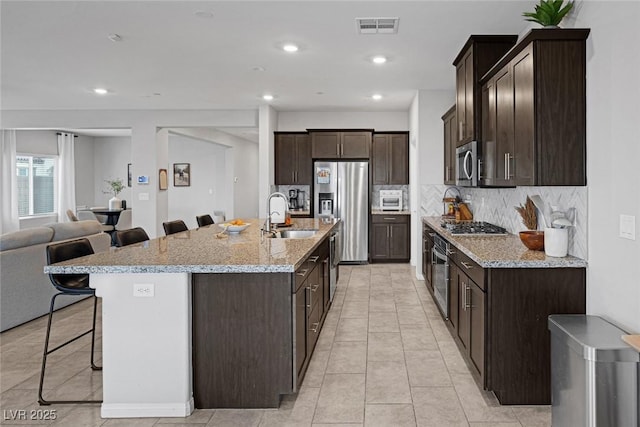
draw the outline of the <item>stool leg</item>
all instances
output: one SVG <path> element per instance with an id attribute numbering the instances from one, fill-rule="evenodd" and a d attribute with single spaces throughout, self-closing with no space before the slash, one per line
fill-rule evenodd
<path id="1" fill-rule="evenodd" d="M 61 292 L 53 296 L 51 300 L 45 341 L 42 363 L 40 380 L 39 384 L 38 399 L 40 405 L 51 405 L 42 396 L 43 386 L 47 359 L 49 342 L 53 311 L 55 300 L 57 296 L 61 295 Z"/>
<path id="2" fill-rule="evenodd" d="M 93 299 L 94 297 L 93 319 L 92 330 L 91 353 L 91 366 L 92 370 L 102 370 L 102 367 L 98 366 L 94 363 L 95 336 L 96 323 L 97 305 L 97 298 L 94 294 Z"/>

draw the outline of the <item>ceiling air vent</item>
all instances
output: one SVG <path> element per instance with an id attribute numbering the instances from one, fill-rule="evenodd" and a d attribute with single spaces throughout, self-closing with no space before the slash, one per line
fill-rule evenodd
<path id="1" fill-rule="evenodd" d="M 396 18 L 356 18 L 357 27 L 359 34 L 397 34 L 399 18 L 395 17 Z"/>

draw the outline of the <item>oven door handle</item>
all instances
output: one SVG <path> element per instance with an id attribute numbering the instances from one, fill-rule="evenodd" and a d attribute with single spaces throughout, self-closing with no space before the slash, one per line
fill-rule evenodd
<path id="1" fill-rule="evenodd" d="M 467 179 L 471 179 L 473 177 L 472 176 L 468 169 L 468 158 L 472 156 L 472 151 L 467 151 L 464 157 L 463 163 L 463 167 L 465 175 Z"/>

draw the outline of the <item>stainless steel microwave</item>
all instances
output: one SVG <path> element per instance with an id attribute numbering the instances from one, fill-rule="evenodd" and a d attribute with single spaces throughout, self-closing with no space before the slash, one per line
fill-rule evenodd
<path id="1" fill-rule="evenodd" d="M 456 172 L 456 185 L 466 187 L 478 187 L 478 177 L 479 173 L 478 169 L 478 146 L 477 141 L 472 141 L 456 149 L 456 162 L 455 166 Z"/>

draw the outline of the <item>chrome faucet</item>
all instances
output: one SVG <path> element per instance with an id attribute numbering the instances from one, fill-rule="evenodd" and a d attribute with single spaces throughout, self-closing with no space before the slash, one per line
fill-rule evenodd
<path id="1" fill-rule="evenodd" d="M 280 213 L 277 211 L 271 211 L 271 202 L 272 198 L 276 197 L 280 197 L 284 200 L 285 212 L 281 213 L 285 216 L 288 209 L 288 204 L 289 202 L 287 198 L 283 193 L 279 192 L 275 192 L 270 194 L 267 201 L 267 216 L 264 227 L 263 226 L 263 231 L 267 233 L 272 233 L 276 231 L 274 229 L 272 232 L 271 225 L 271 218 L 274 213 Z M 278 226 L 275 223 L 274 226 Z"/>

